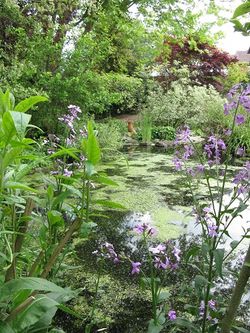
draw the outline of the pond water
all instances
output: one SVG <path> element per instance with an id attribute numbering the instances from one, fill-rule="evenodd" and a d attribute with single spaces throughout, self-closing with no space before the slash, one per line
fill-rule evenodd
<path id="1" fill-rule="evenodd" d="M 101 193 L 101 198 L 121 203 L 127 208 L 127 212 L 119 216 L 120 221 L 117 223 L 121 229 L 131 229 L 136 224 L 144 222 L 148 222 L 155 226 L 158 230 L 158 239 L 162 241 L 171 238 L 177 238 L 184 233 L 196 235 L 200 233 L 200 228 L 195 223 L 194 217 L 192 214 L 192 197 L 185 178 L 182 174 L 178 173 L 174 170 L 172 161 L 173 157 L 173 153 L 157 149 L 136 147 L 138 148 L 127 152 L 122 156 L 118 157 L 115 161 L 105 164 L 102 170 L 118 183 L 117 187 L 109 187 L 104 189 Z M 232 238 L 238 240 L 242 234 L 242 227 L 247 228 L 250 211 L 248 210 L 243 213 L 242 218 L 236 219 L 229 229 L 231 233 Z M 205 184 L 202 180 L 199 185 L 198 196 L 199 200 L 205 203 L 208 196 L 208 191 Z M 228 194 L 225 198 L 226 202 L 232 189 L 232 185 L 230 182 L 225 185 Z M 235 166 L 231 166 L 229 172 L 233 175 L 239 167 Z M 216 186 L 215 181 L 212 184 L 215 190 Z"/>
<path id="2" fill-rule="evenodd" d="M 110 178 L 118 183 L 116 187 L 108 186 L 93 192 L 93 199 L 105 199 L 117 202 L 125 206 L 127 210 L 114 210 L 106 208 L 92 220 L 96 223 L 95 232 L 91 236 L 76 243 L 77 247 L 78 258 L 76 262 L 77 266 L 73 273 L 69 271 L 65 273 L 64 279 L 77 289 L 83 288 L 82 296 L 74 303 L 74 310 L 82 315 L 82 318 L 87 318 L 91 310 L 91 301 L 95 289 L 94 282 L 97 278 L 97 260 L 92 254 L 103 242 L 107 241 L 113 244 L 118 254 L 125 254 L 134 260 L 142 258 L 144 254 L 140 249 L 139 238 L 131 231 L 136 224 L 146 222 L 150 223 L 158 229 L 157 239 L 152 240 L 158 242 L 174 238 L 178 239 L 181 235 L 199 234 L 200 230 L 195 224 L 195 220 L 192 214 L 192 199 L 184 176 L 174 171 L 172 161 L 173 153 L 162 150 L 136 148 L 118 156 L 114 156 L 114 161 L 105 163 L 100 170 L 108 174 Z M 105 332 L 116 333 L 124 332 L 129 333 L 146 333 L 148 320 L 151 314 L 151 298 L 147 291 L 143 292 L 139 287 L 139 279 L 130 275 L 131 267 L 129 262 L 125 260 L 118 266 L 109 261 L 105 262 L 105 269 L 101 276 L 99 290 L 96 313 L 97 327 Z M 57 318 L 68 333 L 79 333 L 83 331 L 81 322 L 77 322 L 74 318 L 65 320 L 65 314 Z M 231 231 L 234 238 L 238 240 L 242 232 L 242 226 L 247 223 L 247 213 L 250 217 L 249 211 L 246 211 L 242 219 L 236 220 Z M 220 293 L 226 290 L 230 293 L 235 281 L 230 275 L 227 280 L 217 283 L 216 290 Z M 198 199 L 205 203 L 208 195 L 206 186 L 201 182 Z M 233 187 L 229 182 L 226 186 L 228 193 Z M 230 167 L 230 172 L 234 174 L 238 167 Z M 168 285 L 176 282 L 170 278 Z M 245 295 L 245 300 L 248 301 L 250 295 Z M 102 215 L 108 215 L 107 219 Z M 242 321 L 248 321 L 244 317 Z"/>

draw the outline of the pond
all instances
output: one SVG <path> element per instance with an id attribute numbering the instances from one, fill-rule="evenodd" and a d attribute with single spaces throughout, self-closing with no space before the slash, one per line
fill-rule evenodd
<path id="1" fill-rule="evenodd" d="M 120 224 L 121 228 L 131 229 L 135 224 L 147 221 L 156 227 L 159 231 L 157 236 L 159 240 L 164 240 L 177 237 L 185 233 L 190 234 L 200 234 L 200 229 L 195 223 L 194 217 L 192 214 L 193 201 L 186 179 L 184 175 L 175 171 L 173 165 L 173 153 L 151 147 L 147 148 L 138 147 L 127 152 L 113 161 L 105 165 L 100 169 L 117 182 L 118 186 L 114 188 L 109 187 L 104 189 L 101 194 L 101 198 L 114 201 L 120 203 L 127 208 L 127 212 L 121 217 Z M 248 228 L 248 220 L 249 210 L 243 213 L 242 219 L 238 218 L 230 228 L 233 239 L 239 239 L 242 233 L 242 227 Z M 200 202 L 207 203 L 208 191 L 205 182 L 200 180 L 198 196 Z M 226 190 L 229 195 L 224 197 L 227 200 L 232 189 L 232 185 L 230 182 L 226 184 Z M 240 166 L 230 166 L 229 173 L 233 176 Z M 213 188 L 216 189 L 216 183 L 212 181 Z M 190 162 L 191 165 L 196 162 Z"/>
<path id="2" fill-rule="evenodd" d="M 57 322 L 69 333 L 81 333 L 88 318 L 93 300 L 98 267 L 95 258 L 92 253 L 105 241 L 112 243 L 119 255 L 124 253 L 135 260 L 143 255 L 139 247 L 138 239 L 131 230 L 136 224 L 145 222 L 150 223 L 158 229 L 155 242 L 177 239 L 182 235 L 200 234 L 200 229 L 196 226 L 194 217 L 192 213 L 192 198 L 184 176 L 174 171 L 172 162 L 173 152 L 160 149 L 138 147 L 114 157 L 114 161 L 104 163 L 99 170 L 104 172 L 113 180 L 117 182 L 118 186 L 108 186 L 94 191 L 92 200 L 99 199 L 110 200 L 121 204 L 127 208 L 123 210 L 104 209 L 93 216 L 94 229 L 85 240 L 75 239 L 77 255 L 77 260 L 68 263 L 68 267 L 77 266 L 71 270 L 66 268 L 63 274 L 63 279 L 75 289 L 82 288 L 82 292 L 73 305 L 73 309 L 82 316 L 82 322 L 72 317 L 65 318 L 65 314 L 58 315 Z M 130 275 L 131 270 L 130 263 L 125 260 L 118 265 L 107 262 L 104 271 L 101 276 L 95 316 L 95 332 L 99 331 L 114 333 L 142 333 L 146 331 L 147 324 L 151 311 L 150 293 L 142 291 L 139 287 L 139 278 Z M 248 211 L 234 223 L 234 227 L 230 231 L 235 239 L 239 239 L 242 232 L 242 226 L 247 227 L 247 217 Z M 219 283 L 215 289 L 219 290 L 230 290 L 234 284 L 234 280 L 230 276 L 230 281 Z M 205 184 L 201 181 L 199 193 L 199 200 L 205 203 L 208 195 Z M 237 166 L 231 166 L 229 172 L 233 175 L 238 168 Z M 226 188 L 229 193 L 232 188 L 232 184 L 227 182 Z M 175 285 L 177 276 L 173 276 L 173 280 L 167 282 Z M 228 240 L 228 245 L 233 240 Z M 246 300 L 250 299 L 248 294 Z"/>

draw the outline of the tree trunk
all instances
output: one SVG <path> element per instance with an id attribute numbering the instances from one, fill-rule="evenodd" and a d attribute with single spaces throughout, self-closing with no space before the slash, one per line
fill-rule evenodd
<path id="1" fill-rule="evenodd" d="M 250 278 L 250 244 L 239 276 L 239 277 L 237 282 L 229 305 L 224 318 L 222 322 L 222 326 L 221 333 L 230 333 L 232 325 L 238 309 L 242 297 L 249 278 Z"/>

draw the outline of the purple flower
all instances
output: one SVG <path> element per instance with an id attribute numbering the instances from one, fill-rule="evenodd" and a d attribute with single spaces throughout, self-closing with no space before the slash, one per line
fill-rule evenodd
<path id="1" fill-rule="evenodd" d="M 175 310 L 171 310 L 168 312 L 168 316 L 169 320 L 173 321 L 176 320 L 177 316 L 176 315 L 176 311 Z"/>
<path id="2" fill-rule="evenodd" d="M 153 247 L 149 247 L 149 251 L 154 254 L 163 254 L 166 249 L 166 246 L 162 244 L 157 245 L 159 246 Z"/>
<path id="3" fill-rule="evenodd" d="M 190 141 L 190 138 L 191 132 L 188 126 L 185 126 L 183 129 L 178 132 L 176 137 L 175 144 L 184 143 L 186 143 Z"/>
<path id="4" fill-rule="evenodd" d="M 145 223 L 142 223 L 144 224 L 140 224 L 136 226 L 136 227 L 132 230 L 138 234 L 145 234 L 150 236 L 154 236 L 157 232 L 157 231 L 153 226 L 152 228 L 149 224 Z"/>
<path id="5" fill-rule="evenodd" d="M 196 171 L 199 173 L 203 173 L 205 170 L 205 166 L 201 164 L 198 164 L 196 167 Z"/>
<path id="6" fill-rule="evenodd" d="M 238 147 L 236 151 L 236 154 L 239 156 L 244 156 L 245 153 L 245 149 L 242 147 Z"/>
<path id="7" fill-rule="evenodd" d="M 236 118 L 235 121 L 236 125 L 240 125 L 244 123 L 245 122 L 245 118 L 244 115 L 240 114 L 238 114 L 237 116 L 236 114 Z"/>
<path id="8" fill-rule="evenodd" d="M 154 260 L 154 265 L 157 269 L 161 269 L 166 270 L 169 266 L 170 268 L 170 263 L 168 257 L 166 256 L 163 258 L 155 257 Z M 163 261 L 164 259 L 165 261 L 165 262 Z"/>
<path id="9" fill-rule="evenodd" d="M 236 108 L 237 104 L 235 101 L 232 101 L 232 102 L 224 104 L 224 114 L 227 115 L 231 112 L 230 111 Z"/>
<path id="10" fill-rule="evenodd" d="M 73 173 L 73 171 L 71 171 L 66 168 L 64 170 L 63 176 L 67 177 L 71 177 L 71 176 Z"/>
<path id="11" fill-rule="evenodd" d="M 216 311 L 216 301 L 212 300 L 209 300 L 208 302 L 208 306 L 214 311 Z"/>
<path id="12" fill-rule="evenodd" d="M 192 146 L 190 145 L 185 145 L 184 148 L 185 150 L 183 155 L 183 159 L 186 160 L 191 156 L 193 155 L 194 151 Z"/>
<path id="13" fill-rule="evenodd" d="M 210 223 L 208 226 L 208 235 L 211 237 L 217 237 L 218 235 L 217 231 L 218 227 L 218 225 L 217 227 L 214 223 Z"/>
<path id="14" fill-rule="evenodd" d="M 175 168 L 176 171 L 181 171 L 182 169 L 182 163 L 183 163 L 181 159 L 177 157 L 174 157 L 173 161 Z"/>
<path id="15" fill-rule="evenodd" d="M 106 242 L 103 244 L 102 243 L 102 248 L 101 246 L 102 252 L 104 256 L 105 257 L 112 260 L 115 264 L 119 263 L 120 261 L 116 252 L 115 252 L 113 244 Z"/>
<path id="16" fill-rule="evenodd" d="M 199 307 L 199 312 L 200 316 L 203 316 L 204 314 L 205 306 L 205 302 L 202 300 Z"/>
<path id="17" fill-rule="evenodd" d="M 140 272 L 140 268 L 141 264 L 140 262 L 131 262 L 132 266 L 132 270 L 131 273 L 132 275 L 137 274 L 141 273 Z"/>
<path id="18" fill-rule="evenodd" d="M 210 160 L 209 159 L 208 163 L 211 167 L 215 162 L 215 164 L 219 164 L 221 159 L 223 149 L 224 150 L 226 150 L 226 146 L 224 141 L 221 139 L 219 139 L 212 135 L 212 136 L 209 137 L 208 142 L 204 147 L 204 150 L 207 156 Z"/>
<path id="19" fill-rule="evenodd" d="M 226 136 L 230 136 L 232 132 L 231 129 L 226 129 L 225 128 L 224 133 Z"/>
<path id="20" fill-rule="evenodd" d="M 180 255 L 181 251 L 182 250 L 178 249 L 175 245 L 174 248 L 172 252 L 174 255 L 178 263 L 180 260 Z"/>

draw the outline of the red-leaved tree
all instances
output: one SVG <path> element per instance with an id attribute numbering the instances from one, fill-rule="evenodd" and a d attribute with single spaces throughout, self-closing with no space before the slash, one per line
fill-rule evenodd
<path id="1" fill-rule="evenodd" d="M 220 50 L 216 47 L 203 42 L 196 41 L 186 38 L 181 44 L 172 39 L 167 40 L 163 43 L 168 47 L 168 52 L 158 57 L 157 62 L 164 66 L 158 78 L 158 79 L 163 85 L 167 86 L 174 80 L 176 80 L 174 73 L 171 69 L 176 66 L 179 67 L 186 65 L 190 71 L 193 84 L 210 85 L 214 86 L 219 92 L 223 88 L 219 78 L 225 77 L 226 73 L 225 69 L 230 64 L 238 61 L 236 57 L 231 55 L 226 52 Z"/>

